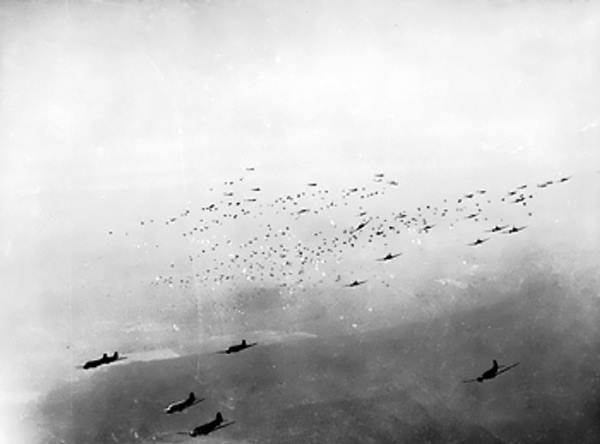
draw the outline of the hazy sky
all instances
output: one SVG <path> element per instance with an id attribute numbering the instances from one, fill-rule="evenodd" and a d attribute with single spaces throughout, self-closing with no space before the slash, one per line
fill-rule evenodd
<path id="1" fill-rule="evenodd" d="M 579 234 L 582 245 L 598 245 L 597 209 L 587 190 L 600 165 L 600 56 L 600 6 L 597 2 L 513 1 L 270 1 L 167 1 L 3 2 L 0 8 L 0 272 L 3 298 L 1 350 L 24 351 L 17 365 L 64 348 L 84 332 L 79 330 L 96 308 L 93 322 L 109 324 L 124 317 L 123 306 L 144 320 L 132 307 L 144 305 L 148 277 L 163 265 L 134 257 L 129 247 L 106 241 L 106 230 L 126 231 L 144 217 L 165 217 L 192 204 L 203 205 L 206 189 L 254 165 L 257 181 L 273 194 L 315 180 L 332 187 L 350 185 L 380 171 L 399 180 L 406 193 L 402 205 L 463 192 L 479 185 L 503 190 L 519 184 L 573 173 L 588 178 L 567 199 L 566 220 L 581 211 Z M 14 394 L 26 389 L 35 369 L 22 373 L 12 369 L 0 372 L 0 388 L 12 386 Z M 555 209 L 549 201 L 540 214 L 548 216 Z"/>

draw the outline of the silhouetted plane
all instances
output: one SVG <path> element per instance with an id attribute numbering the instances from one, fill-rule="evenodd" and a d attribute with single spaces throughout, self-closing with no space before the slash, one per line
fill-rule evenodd
<path id="1" fill-rule="evenodd" d="M 497 225 L 492 228 L 493 229 L 487 230 L 485 231 L 488 232 L 497 232 L 502 230 L 508 227 L 508 225 L 500 226 Z"/>
<path id="2" fill-rule="evenodd" d="M 485 242 L 489 240 L 489 238 L 481 239 L 477 238 L 474 242 L 467 244 L 470 246 L 476 246 L 484 243 Z"/>
<path id="3" fill-rule="evenodd" d="M 402 255 L 402 253 L 392 254 L 393 253 L 388 253 L 387 255 L 381 258 L 375 259 L 378 261 L 388 261 L 393 259 L 401 255 Z"/>
<path id="4" fill-rule="evenodd" d="M 311 183 L 306 184 L 311 187 L 316 187 L 317 185 L 317 183 L 313 183 L 315 182 Z"/>
<path id="5" fill-rule="evenodd" d="M 513 225 L 510 229 L 504 232 L 504 233 L 509 234 L 516 233 L 525 229 L 526 227 L 527 226 L 517 227 Z"/>
<path id="6" fill-rule="evenodd" d="M 481 383 L 486 380 L 492 379 L 501 374 L 510 370 L 520 364 L 519 362 L 509 365 L 498 365 L 497 361 L 493 359 L 493 365 L 490 369 L 485 371 L 482 375 L 476 378 L 465 380 L 463 380 L 463 383 L 477 382 Z"/>
<path id="7" fill-rule="evenodd" d="M 126 359 L 126 357 L 119 357 L 118 352 L 114 352 L 113 356 L 108 356 L 105 352 L 101 358 L 94 360 L 87 361 L 82 367 L 84 369 L 90 369 L 98 367 L 102 365 L 110 364 L 110 363 Z"/>
<path id="8" fill-rule="evenodd" d="M 367 282 L 366 280 L 360 281 L 359 281 L 356 280 L 351 283 L 344 286 L 347 287 L 355 287 L 363 284 Z"/>
<path id="9" fill-rule="evenodd" d="M 558 182 L 561 183 L 568 181 L 571 177 L 572 176 L 568 176 L 560 178 Z"/>
<path id="10" fill-rule="evenodd" d="M 247 348 L 253 347 L 253 346 L 257 345 L 257 342 L 252 343 L 248 344 L 244 338 L 240 344 L 238 344 L 230 346 L 227 350 L 223 350 L 216 353 L 227 354 L 229 354 L 238 352 L 242 351 Z"/>
<path id="11" fill-rule="evenodd" d="M 433 224 L 430 224 L 423 226 L 420 231 L 428 233 L 435 225 Z"/>
<path id="12" fill-rule="evenodd" d="M 188 432 L 177 432 L 177 434 L 181 434 L 188 435 L 192 437 L 203 436 L 207 435 L 215 431 L 231 425 L 235 423 L 234 421 L 225 422 L 221 413 L 219 412 L 215 415 L 215 419 L 209 422 L 202 425 L 196 427 L 192 430 Z"/>
<path id="13" fill-rule="evenodd" d="M 355 228 L 352 231 L 352 233 L 354 233 L 360 230 L 366 226 L 371 220 L 372 219 L 370 219 L 366 221 L 361 223 Z"/>
<path id="14" fill-rule="evenodd" d="M 204 398 L 200 399 L 196 399 L 194 392 L 190 392 L 189 396 L 184 400 L 179 401 L 172 403 L 163 411 L 167 414 L 172 414 L 183 411 L 188 408 L 204 400 Z"/>

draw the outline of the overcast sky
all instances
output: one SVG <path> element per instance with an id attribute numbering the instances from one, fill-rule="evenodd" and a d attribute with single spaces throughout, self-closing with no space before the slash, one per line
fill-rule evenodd
<path id="1" fill-rule="evenodd" d="M 207 188 L 239 174 L 246 166 L 256 167 L 256 180 L 273 194 L 315 180 L 332 187 L 349 186 L 380 171 L 399 180 L 406 193 L 404 203 L 412 204 L 481 186 L 502 189 L 567 173 L 592 178 L 600 166 L 600 56 L 600 6 L 597 2 L 427 1 L 255 1 L 163 1 L 2 2 L 0 10 L 0 275 L 3 284 L 2 349 L 63 350 L 79 333 L 77 325 L 90 319 L 84 305 L 98 309 L 93 322 L 116 322 L 119 309 L 143 304 L 147 288 L 141 284 L 163 265 L 139 260 L 121 245 L 106 242 L 106 230 L 125 231 L 143 217 L 161 217 L 194 204 L 202 205 Z M 596 210 L 585 183 L 568 197 L 570 214 L 582 211 L 582 243 L 598 242 Z M 0 386 L 26 384 L 16 370 L 2 370 Z M 115 300 L 96 301 L 105 294 L 114 294 Z M 540 214 L 551 214 L 550 203 Z"/>

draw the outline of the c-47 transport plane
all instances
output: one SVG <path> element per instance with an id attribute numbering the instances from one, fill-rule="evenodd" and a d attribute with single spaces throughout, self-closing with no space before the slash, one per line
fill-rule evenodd
<path id="1" fill-rule="evenodd" d="M 83 364 L 82 368 L 86 370 L 109 364 L 117 361 L 126 359 L 126 357 L 119 357 L 118 352 L 114 352 L 113 356 L 108 356 L 105 352 L 102 357 L 98 359 L 88 361 L 84 364 Z"/>
<path id="2" fill-rule="evenodd" d="M 165 408 L 164 411 L 167 414 L 172 414 L 182 412 L 188 408 L 193 406 L 204 400 L 204 398 L 200 399 L 196 399 L 194 392 L 191 392 L 186 399 L 175 402 L 172 403 Z"/>
<path id="3" fill-rule="evenodd" d="M 216 353 L 226 354 L 229 354 L 239 352 L 251 347 L 257 345 L 257 342 L 251 343 L 247 343 L 245 339 L 244 338 L 240 344 L 238 344 L 230 346 L 227 350 L 223 350 Z"/>
<path id="4" fill-rule="evenodd" d="M 509 365 L 499 365 L 496 360 L 493 360 L 493 364 L 492 368 L 488 369 L 480 376 L 476 378 L 465 380 L 462 382 L 466 383 L 477 382 L 481 383 L 487 380 L 492 379 L 501 374 L 510 370 L 520 364 L 519 362 Z"/>
<path id="5" fill-rule="evenodd" d="M 202 425 L 196 427 L 188 432 L 176 432 L 180 434 L 188 435 L 192 437 L 207 435 L 215 431 L 226 427 L 231 425 L 235 423 L 234 421 L 225 422 L 221 413 L 219 412 L 215 415 L 215 419 L 209 422 Z"/>

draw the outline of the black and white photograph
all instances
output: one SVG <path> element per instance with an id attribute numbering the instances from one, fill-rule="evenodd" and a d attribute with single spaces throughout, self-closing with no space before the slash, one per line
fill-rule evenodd
<path id="1" fill-rule="evenodd" d="M 0 444 L 457 444 L 600 443 L 600 2 L 575 0 L 0 0 Z"/>

